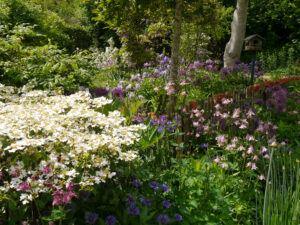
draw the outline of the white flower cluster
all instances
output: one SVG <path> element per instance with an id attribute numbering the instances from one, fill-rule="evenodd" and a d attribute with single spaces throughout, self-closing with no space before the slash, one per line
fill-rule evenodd
<path id="1" fill-rule="evenodd" d="M 11 190 L 23 191 L 20 200 L 25 204 L 40 193 L 44 192 L 51 193 L 56 190 L 64 189 L 72 183 L 78 183 L 82 188 L 103 182 L 108 178 L 114 177 L 115 173 L 110 170 L 110 161 L 115 160 L 131 161 L 137 157 L 137 151 L 121 151 L 128 146 L 139 140 L 138 131 L 147 128 L 143 125 L 124 126 L 124 120 L 119 111 L 112 111 L 107 115 L 100 113 L 101 107 L 112 102 L 104 97 L 92 99 L 88 92 L 78 92 L 70 96 L 59 95 L 52 95 L 46 91 L 30 91 L 25 93 L 12 87 L 6 87 L 0 84 L 0 196 Z"/>

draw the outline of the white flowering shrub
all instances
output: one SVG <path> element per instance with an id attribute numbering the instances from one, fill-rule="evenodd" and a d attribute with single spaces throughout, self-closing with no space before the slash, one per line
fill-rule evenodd
<path id="1" fill-rule="evenodd" d="M 42 193 L 47 193 L 53 196 L 52 204 L 57 205 L 68 202 L 76 195 L 75 186 L 85 189 L 92 185 L 101 183 L 115 175 L 110 169 L 111 162 L 120 160 L 125 161 L 134 160 L 137 156 L 137 152 L 132 150 L 125 151 L 139 139 L 138 131 L 147 128 L 143 125 L 124 126 L 124 120 L 119 111 L 112 111 L 107 114 L 101 113 L 101 107 L 112 102 L 104 97 L 92 99 L 88 92 L 78 92 L 69 96 L 65 96 L 58 93 L 43 91 L 29 91 L 4 86 L 0 84 L 0 202 L 4 199 L 8 199 L 9 193 L 18 193 L 19 200 L 25 204 L 36 198 Z"/>

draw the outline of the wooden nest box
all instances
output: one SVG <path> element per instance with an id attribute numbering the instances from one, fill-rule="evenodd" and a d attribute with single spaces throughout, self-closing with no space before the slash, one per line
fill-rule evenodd
<path id="1" fill-rule="evenodd" d="M 246 38 L 245 39 L 245 51 L 261 51 L 262 49 L 262 42 L 264 39 L 264 38 L 257 34 L 255 34 L 250 36 Z"/>

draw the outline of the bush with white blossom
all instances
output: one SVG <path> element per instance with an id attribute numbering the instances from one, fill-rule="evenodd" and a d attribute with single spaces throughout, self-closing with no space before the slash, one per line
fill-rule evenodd
<path id="1" fill-rule="evenodd" d="M 8 199 L 11 193 L 17 194 L 20 202 L 26 204 L 45 193 L 52 195 L 52 205 L 58 205 L 69 202 L 76 194 L 75 187 L 85 189 L 97 184 L 105 182 L 105 180 L 114 176 L 115 172 L 111 171 L 110 166 L 112 161 L 130 161 L 137 158 L 137 152 L 133 150 L 128 150 L 133 143 L 139 140 L 138 131 L 147 128 L 143 125 L 124 126 L 125 118 L 122 117 L 119 111 L 112 111 L 105 114 L 100 110 L 112 101 L 103 97 L 93 99 L 88 92 L 78 92 L 67 97 L 58 92 L 38 91 L 40 90 L 26 91 L 26 88 L 20 89 L 5 86 L 0 84 L 0 201 Z"/>

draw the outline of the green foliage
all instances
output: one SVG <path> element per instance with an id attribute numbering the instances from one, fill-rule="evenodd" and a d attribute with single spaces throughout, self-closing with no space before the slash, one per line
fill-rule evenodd
<path id="1" fill-rule="evenodd" d="M 98 71 L 98 68 L 94 62 L 91 54 L 87 51 L 79 51 L 72 55 L 69 55 L 63 50 L 58 49 L 57 46 L 50 44 L 39 46 L 27 46 L 25 41 L 29 38 L 32 40 L 39 40 L 42 36 L 34 31 L 34 26 L 19 25 L 10 30 L 7 26 L 1 26 L 2 32 L 0 39 L 0 75 L 4 84 L 11 85 L 15 85 L 19 87 L 26 84 L 35 88 L 46 89 L 54 89 L 58 87 L 62 87 L 67 91 L 76 91 L 78 85 L 86 86 L 90 86 L 93 78 Z"/>

